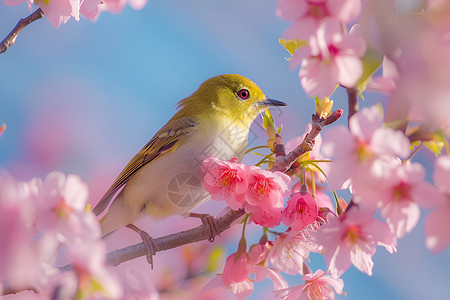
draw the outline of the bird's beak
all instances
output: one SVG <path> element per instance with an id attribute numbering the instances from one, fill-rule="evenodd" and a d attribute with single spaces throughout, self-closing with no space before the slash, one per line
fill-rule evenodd
<path id="1" fill-rule="evenodd" d="M 259 105 L 270 106 L 286 106 L 286 102 L 285 104 L 284 102 L 272 99 L 268 99 L 258 102 Z"/>

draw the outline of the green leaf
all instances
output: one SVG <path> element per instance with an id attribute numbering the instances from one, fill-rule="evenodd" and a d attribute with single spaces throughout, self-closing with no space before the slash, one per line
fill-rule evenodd
<path id="1" fill-rule="evenodd" d="M 279 42 L 291 55 L 299 48 L 309 46 L 309 44 L 306 40 L 298 39 L 286 40 L 282 38 L 279 38 Z"/>

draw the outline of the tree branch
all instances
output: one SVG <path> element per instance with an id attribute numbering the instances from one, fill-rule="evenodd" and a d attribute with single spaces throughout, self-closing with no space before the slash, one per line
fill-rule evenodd
<path id="1" fill-rule="evenodd" d="M 0 44 L 0 54 L 4 52 L 12 45 L 13 45 L 20 31 L 33 22 L 43 17 L 44 15 L 43 11 L 39 8 L 33 13 L 27 17 L 23 19 L 20 20 L 14 28 L 5 39 L 2 40 Z"/>
<path id="2" fill-rule="evenodd" d="M 347 88 L 348 100 L 348 121 L 350 121 L 350 118 L 358 111 L 359 107 L 359 105 L 357 99 L 357 92 L 355 88 Z"/>
<path id="3" fill-rule="evenodd" d="M 343 114 L 343 109 L 338 110 L 334 111 L 326 118 L 320 118 L 316 113 L 312 117 L 313 121 L 311 130 L 305 137 L 301 144 L 289 153 L 285 155 L 281 154 L 285 151 L 279 151 L 280 155 L 278 153 L 271 171 L 277 171 L 286 172 L 297 159 L 302 155 L 312 150 L 314 146 L 316 137 L 321 131 L 324 126 L 331 124 L 338 120 Z M 277 149 L 277 147 L 274 148 Z"/>

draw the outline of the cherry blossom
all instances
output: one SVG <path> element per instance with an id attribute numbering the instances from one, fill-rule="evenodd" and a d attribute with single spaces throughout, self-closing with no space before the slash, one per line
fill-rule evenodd
<path id="1" fill-rule="evenodd" d="M 280 172 L 271 172 L 254 166 L 250 166 L 248 172 L 248 187 L 246 195 L 246 202 L 251 206 L 260 208 L 268 213 L 272 212 L 274 208 L 283 207 L 284 198 L 290 194 L 288 187 L 290 183 L 290 177 Z"/>
<path id="2" fill-rule="evenodd" d="M 73 237 L 78 236 L 84 236 L 84 238 L 94 239 L 100 237 L 100 227 L 93 214 L 86 212 L 86 207 L 88 192 L 87 186 L 81 180 L 78 176 L 72 175 L 65 176 L 64 174 L 57 172 L 53 172 L 48 174 L 42 184 L 37 199 L 38 213 L 37 211 L 38 218 L 36 222 L 38 229 L 54 236 L 62 241 L 69 240 Z M 65 239 L 61 240 L 62 236 Z"/>
<path id="3" fill-rule="evenodd" d="M 395 131 L 389 128 L 382 126 L 382 120 L 380 112 L 377 106 L 373 106 L 364 108 L 357 112 L 349 121 L 349 129 L 343 126 L 336 126 L 328 131 L 327 140 L 322 147 L 324 154 L 329 157 L 334 157 L 335 161 L 330 166 L 330 170 L 328 174 L 328 181 L 331 188 L 336 189 L 343 187 L 348 187 L 349 180 L 352 178 L 368 178 L 369 181 L 372 175 L 371 168 L 374 161 L 383 156 L 393 157 L 398 156 L 402 158 L 406 157 L 410 153 L 409 146 L 410 144 L 408 138 L 400 131 Z"/>
<path id="4" fill-rule="evenodd" d="M 318 206 L 316 201 L 309 193 L 303 192 L 292 194 L 286 207 L 283 211 L 283 216 L 282 220 L 285 225 L 290 226 L 294 230 L 299 231 L 315 222 L 318 216 Z"/>
<path id="5" fill-rule="evenodd" d="M 377 243 L 383 246 L 390 252 L 396 251 L 396 240 L 394 235 L 390 230 L 387 224 L 377 219 L 373 218 L 371 214 L 354 207 L 339 218 L 335 217 L 330 217 L 329 222 L 320 228 L 316 233 L 317 240 L 321 242 L 325 249 L 324 257 L 329 269 L 330 274 L 335 278 L 340 277 L 352 264 L 362 272 L 372 275 L 373 262 L 371 258 L 375 254 Z"/>
<path id="6" fill-rule="evenodd" d="M 205 174 L 204 179 L 204 187 L 211 195 L 211 199 L 217 201 L 225 200 L 225 201 L 229 207 L 235 210 L 242 208 L 245 200 L 245 194 L 248 186 L 246 166 L 235 162 L 238 160 L 233 160 L 229 162 L 220 160 L 214 157 L 208 157 L 203 161 L 202 170 Z"/>
<path id="7" fill-rule="evenodd" d="M 434 253 L 441 251 L 450 245 L 450 234 L 447 232 L 450 225 L 450 156 L 440 156 L 435 163 L 435 169 L 433 178 L 440 191 L 443 196 L 441 199 L 436 199 L 441 203 L 435 203 L 439 205 L 428 216 L 425 223 L 426 239 L 426 246 Z"/>
<path id="8" fill-rule="evenodd" d="M 322 99 L 330 96 L 338 84 L 348 87 L 354 87 L 357 82 L 363 73 L 363 68 L 361 57 L 366 53 L 366 45 L 359 33 L 358 27 L 355 25 L 348 34 L 343 34 L 341 25 L 337 21 L 331 18 L 327 18 L 322 22 L 314 36 L 312 36 L 309 42 L 310 47 L 304 47 L 300 48 L 293 53 L 293 58 L 291 62 L 293 68 L 301 62 L 301 67 L 299 73 L 301 84 L 308 96 Z"/>
<path id="9" fill-rule="evenodd" d="M 69 244 L 68 249 L 69 256 L 73 263 L 73 267 L 77 275 L 78 280 L 77 295 L 82 295 L 83 297 L 100 295 L 115 299 L 121 298 L 123 293 L 122 288 L 117 279 L 107 270 L 105 265 L 106 251 L 104 243 L 99 241 L 87 243 L 79 240 Z"/>
<path id="10" fill-rule="evenodd" d="M 107 0 L 103 1 L 99 0 L 4 0 L 3 3 L 8 6 L 16 6 L 26 1 L 31 12 L 32 8 L 32 4 L 39 6 L 44 13 L 44 15 L 52 25 L 56 28 L 65 23 L 73 16 L 78 22 L 80 19 L 80 13 L 85 17 L 92 20 L 96 20 L 101 12 L 107 10 L 116 13 L 120 13 L 128 2 L 131 7 L 137 10 L 142 9 L 146 4 L 148 0 Z"/>
<path id="11" fill-rule="evenodd" d="M 228 257 L 225 263 L 225 266 L 222 275 L 222 280 L 225 286 L 228 286 L 233 283 L 238 283 L 243 281 L 247 278 L 250 271 L 250 263 L 248 258 L 247 253 L 241 253 L 237 257 L 237 253 L 234 253 Z"/>
<path id="12" fill-rule="evenodd" d="M 297 299 L 306 300 L 320 299 L 325 300 L 329 299 L 331 300 L 335 298 L 334 291 L 339 294 L 343 294 L 343 290 L 344 282 L 341 278 L 336 279 L 329 276 L 323 271 L 319 269 L 313 274 L 306 274 L 301 278 L 306 282 L 302 285 L 288 288 L 283 290 L 275 291 L 275 294 L 278 299 L 289 300 L 293 300 Z"/>
<path id="13" fill-rule="evenodd" d="M 308 39 L 318 28 L 322 20 L 327 17 L 331 17 L 335 19 L 339 22 L 350 22 L 358 17 L 361 11 L 361 4 L 360 0 L 277 0 L 277 16 L 286 20 L 295 22 L 285 33 L 286 38 L 291 39 Z"/>
<path id="14" fill-rule="evenodd" d="M 30 228 L 34 222 L 34 217 L 35 211 L 32 199 L 37 192 L 38 186 L 33 180 L 31 183 L 19 182 L 15 180 L 7 174 L 0 174 L 0 238 L 1 242 L 0 251 L 0 283 L 8 281 L 11 286 L 23 286 L 35 284 L 37 276 L 40 270 L 39 257 L 39 250 L 36 244 L 32 240 L 32 232 Z"/>
<path id="15" fill-rule="evenodd" d="M 390 161 L 386 168 L 387 172 L 383 174 L 385 177 L 378 178 L 370 187 L 366 184 L 357 188 L 356 194 L 361 196 L 360 203 L 367 208 L 377 207 L 381 209 L 381 214 L 386 220 L 392 231 L 396 234 L 397 238 L 401 238 L 415 227 L 420 217 L 420 209 L 419 204 L 428 209 L 441 202 L 442 197 L 432 185 L 425 181 L 425 171 L 421 164 L 415 163 L 410 163 L 402 164 L 398 161 Z"/>
<path id="16" fill-rule="evenodd" d="M 285 233 L 277 235 L 269 254 L 269 260 L 273 266 L 287 274 L 294 275 L 299 274 L 305 274 L 305 268 L 308 270 L 305 264 L 305 261 L 309 256 L 310 251 L 316 250 L 314 246 L 310 243 L 308 241 L 303 234 L 291 230 Z"/>

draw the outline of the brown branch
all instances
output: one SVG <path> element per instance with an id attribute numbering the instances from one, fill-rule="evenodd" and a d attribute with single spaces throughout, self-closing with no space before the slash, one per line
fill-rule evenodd
<path id="1" fill-rule="evenodd" d="M 210 230 L 207 225 L 202 224 L 200 226 L 187 230 L 154 239 L 159 249 L 158 251 L 162 251 L 178 247 L 184 245 L 205 240 L 209 240 L 211 236 Z M 147 249 L 142 241 L 140 243 L 115 250 L 107 254 L 106 264 L 110 266 L 117 266 L 123 262 L 147 255 Z M 217 235 L 230 228 L 231 224 L 245 214 L 244 210 L 238 210 L 236 211 L 230 210 L 223 216 L 216 219 L 218 231 Z M 68 265 L 58 268 L 62 271 L 72 270 L 72 265 Z"/>
<path id="2" fill-rule="evenodd" d="M 355 88 L 347 88 L 348 100 L 348 121 L 350 121 L 350 118 L 358 111 L 359 107 L 359 105 L 357 99 L 357 92 Z"/>
<path id="3" fill-rule="evenodd" d="M 340 110 L 333 111 L 328 117 L 324 118 L 320 118 L 317 114 L 313 115 L 312 127 L 309 133 L 305 137 L 301 144 L 296 147 L 296 148 L 286 155 L 277 155 L 273 166 L 271 171 L 277 171 L 286 172 L 297 159 L 302 155 L 312 150 L 315 143 L 315 139 L 322 129 L 325 126 L 333 123 L 339 119 L 343 113 L 342 109 L 338 109 Z"/>
<path id="4" fill-rule="evenodd" d="M 23 19 L 20 20 L 14 28 L 5 39 L 2 40 L 0 44 L 0 53 L 2 53 L 6 51 L 11 45 L 13 45 L 20 31 L 33 22 L 43 17 L 44 15 L 43 11 L 39 8 L 33 13 L 27 17 Z"/>

